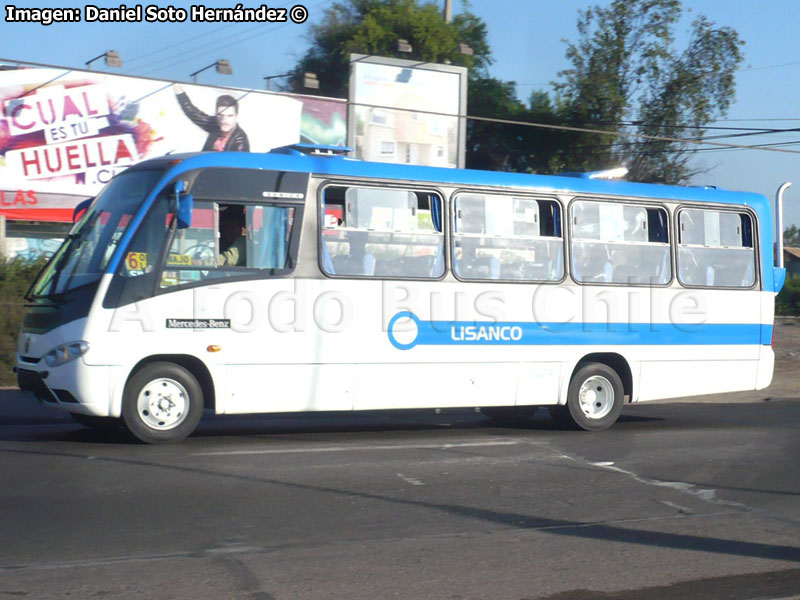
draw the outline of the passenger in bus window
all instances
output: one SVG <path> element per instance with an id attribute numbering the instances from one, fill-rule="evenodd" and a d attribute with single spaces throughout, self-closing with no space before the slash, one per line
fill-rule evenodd
<path id="1" fill-rule="evenodd" d="M 246 266 L 246 220 L 242 206 L 220 206 L 220 253 L 218 266 Z"/>

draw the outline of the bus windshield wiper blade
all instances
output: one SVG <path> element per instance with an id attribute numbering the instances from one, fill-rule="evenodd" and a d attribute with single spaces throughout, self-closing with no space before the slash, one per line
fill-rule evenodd
<path id="1" fill-rule="evenodd" d="M 29 308 L 36 308 L 43 307 L 52 308 L 56 308 L 60 309 L 61 305 L 54 303 L 44 303 L 30 302 L 24 304 L 24 307 Z M 40 297 L 38 298 L 51 299 L 48 297 Z"/>
<path id="2" fill-rule="evenodd" d="M 57 263 L 53 266 L 54 272 L 53 277 L 48 287 L 54 292 L 56 288 L 65 262 L 71 251 L 72 251 L 75 244 L 75 238 L 70 238 L 69 244 L 59 258 Z M 34 297 L 49 297 L 54 294 L 44 294 L 40 295 L 34 294 Z"/>

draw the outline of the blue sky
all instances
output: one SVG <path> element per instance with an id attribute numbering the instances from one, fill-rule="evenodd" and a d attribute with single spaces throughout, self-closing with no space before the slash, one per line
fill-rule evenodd
<path id="1" fill-rule="evenodd" d="M 221 58 L 229 60 L 235 73 L 228 77 L 209 70 L 199 76 L 199 83 L 263 89 L 263 76 L 285 73 L 307 49 L 309 24 L 318 23 L 332 0 L 304 0 L 310 16 L 306 24 L 202 23 L 73 23 L 44 26 L 36 24 L 3 23 L 0 39 L 0 58 L 83 68 L 85 61 L 111 48 L 120 52 L 125 66 L 112 72 L 189 82 L 189 74 Z M 800 110 L 797 105 L 800 47 L 794 40 L 800 25 L 800 11 L 796 0 L 692 0 L 684 3 L 692 11 L 680 31 L 685 33 L 692 17 L 700 12 L 719 24 L 734 27 L 745 41 L 745 62 L 737 77 L 737 100 L 720 126 L 781 129 L 800 127 Z M 501 79 L 517 81 L 520 98 L 525 99 L 535 89 L 550 89 L 549 82 L 557 78 L 558 71 L 566 67 L 563 38 L 575 39 L 577 11 L 596 3 L 579 0 L 471 0 L 471 10 L 486 21 L 494 60 L 490 74 Z M 712 171 L 698 177 L 694 183 L 757 192 L 772 198 L 782 181 L 797 179 L 796 186 L 787 192 L 787 223 L 800 224 L 800 143 L 796 146 L 785 146 L 799 154 L 746 150 L 726 150 L 699 153 L 697 160 Z M 742 138 L 746 144 L 800 141 L 800 131 Z M 23 0 L 14 3 L 20 7 L 84 7 L 83 3 Z M 234 1 L 206 3 L 207 7 L 234 7 Z M 268 6 L 289 7 L 296 3 L 279 0 Z M 193 2 L 172 1 L 172 6 L 188 8 Z M 98 7 L 118 7 L 120 2 L 99 2 Z M 453 0 L 455 13 L 462 9 L 462 0 Z M 244 1 L 244 6 L 260 6 L 260 2 Z M 100 60 L 94 68 L 106 71 Z M 151 2 L 165 7 L 170 3 Z"/>

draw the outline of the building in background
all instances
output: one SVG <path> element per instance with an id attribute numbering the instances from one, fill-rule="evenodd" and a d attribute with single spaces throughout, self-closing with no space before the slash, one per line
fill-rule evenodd
<path id="1" fill-rule="evenodd" d="M 357 158 L 373 161 L 460 168 L 465 164 L 467 68 L 353 54 L 351 58 L 349 125 L 349 139 L 354 146 Z"/>
<path id="2" fill-rule="evenodd" d="M 784 259 L 784 264 L 788 275 L 800 275 L 800 248 L 788 247 L 783 247 Z"/>

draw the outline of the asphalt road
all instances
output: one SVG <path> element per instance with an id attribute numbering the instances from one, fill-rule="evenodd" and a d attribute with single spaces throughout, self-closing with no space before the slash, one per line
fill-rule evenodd
<path id="1" fill-rule="evenodd" d="M 206 419 L 195 436 L 176 446 L 143 446 L 123 434 L 91 432 L 21 399 L 17 391 L 0 391 L 0 598 L 495 599 L 800 598 L 800 397 L 733 403 L 672 403 L 628 407 L 612 430 L 594 434 L 556 430 L 545 411 L 521 426 L 497 426 L 475 412 L 407 412 Z"/>

